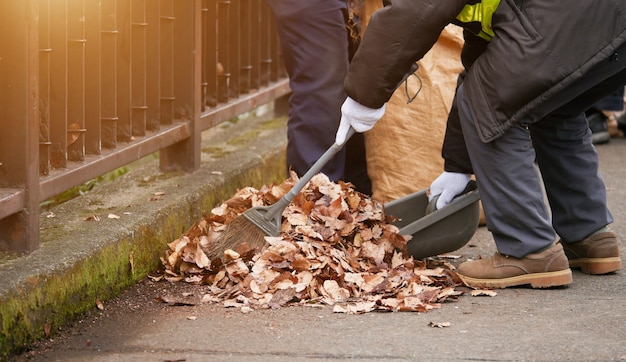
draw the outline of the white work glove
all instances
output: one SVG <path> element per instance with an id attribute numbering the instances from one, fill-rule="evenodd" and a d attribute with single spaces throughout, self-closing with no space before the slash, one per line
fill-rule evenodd
<path id="1" fill-rule="evenodd" d="M 356 132 L 362 133 L 371 130 L 375 124 L 385 114 L 385 105 L 377 109 L 370 108 L 362 105 L 349 97 L 347 97 L 342 106 L 341 109 L 342 114 L 340 124 L 336 136 L 335 144 L 341 145 L 345 142 L 348 132 L 351 126 Z"/>
<path id="2" fill-rule="evenodd" d="M 434 180 L 430 186 L 429 202 L 438 195 L 440 195 L 436 203 L 436 208 L 437 210 L 442 208 L 451 202 L 454 197 L 461 193 L 465 189 L 471 178 L 471 175 L 462 173 L 448 172 L 445 171 Z"/>

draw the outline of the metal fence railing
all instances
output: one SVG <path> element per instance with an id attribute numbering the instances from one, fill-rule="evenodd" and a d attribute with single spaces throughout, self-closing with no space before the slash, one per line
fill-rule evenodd
<path id="1" fill-rule="evenodd" d="M 263 0 L 22 0 L 0 2 L 0 127 L 0 250 L 27 253 L 39 247 L 39 203 L 48 198 L 152 153 L 159 151 L 160 167 L 164 170 L 194 170 L 200 166 L 200 135 L 202 131 L 289 93 L 289 86 L 281 64 L 278 43 L 270 11 Z"/>

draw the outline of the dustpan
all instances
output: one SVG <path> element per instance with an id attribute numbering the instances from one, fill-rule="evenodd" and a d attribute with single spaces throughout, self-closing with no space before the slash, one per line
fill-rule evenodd
<path id="1" fill-rule="evenodd" d="M 420 259 L 450 252 L 460 249 L 470 240 L 478 228 L 480 216 L 479 193 L 475 188 L 458 196 L 448 205 L 440 209 L 429 212 L 432 207 L 429 203 L 427 194 L 428 188 L 392 201 L 385 204 L 386 214 L 398 218 L 394 223 L 403 235 L 412 235 L 412 239 L 407 242 L 408 251 L 415 259 Z"/>

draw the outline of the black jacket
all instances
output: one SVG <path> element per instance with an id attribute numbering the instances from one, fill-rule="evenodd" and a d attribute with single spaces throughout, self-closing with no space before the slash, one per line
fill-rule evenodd
<path id="1" fill-rule="evenodd" d="M 502 0 L 492 19 L 492 25 L 495 35 L 479 56 L 474 55 L 475 61 L 464 62 L 467 67 L 464 83 L 479 135 L 484 143 L 500 137 L 512 124 L 521 121 L 531 123 L 544 117 L 549 110 L 541 105 L 587 72 L 590 68 L 611 56 L 616 48 L 626 41 L 626 0 Z M 377 109 L 388 101 L 412 64 L 422 58 L 436 42 L 443 28 L 453 21 L 466 4 L 476 0 L 387 0 L 386 5 L 372 16 L 360 46 L 352 61 L 345 83 L 346 93 L 362 105 Z"/>

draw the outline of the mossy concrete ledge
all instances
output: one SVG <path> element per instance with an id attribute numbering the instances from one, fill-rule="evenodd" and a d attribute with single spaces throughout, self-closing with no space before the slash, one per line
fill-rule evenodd
<path id="1" fill-rule="evenodd" d="M 30 255 L 0 259 L 0 359 L 27 349 L 38 339 L 52 338 L 59 329 L 90 309 L 96 308 L 99 300 L 106 309 L 107 301 L 160 267 L 168 243 L 177 238 L 214 207 L 230 197 L 240 188 L 282 182 L 286 176 L 285 164 L 286 120 L 267 115 L 228 123 L 203 133 L 203 149 L 220 150 L 220 152 L 203 152 L 201 169 L 191 173 L 161 173 L 156 158 L 138 163 L 128 173 L 116 180 L 102 185 L 89 193 L 41 213 L 41 247 Z"/>

